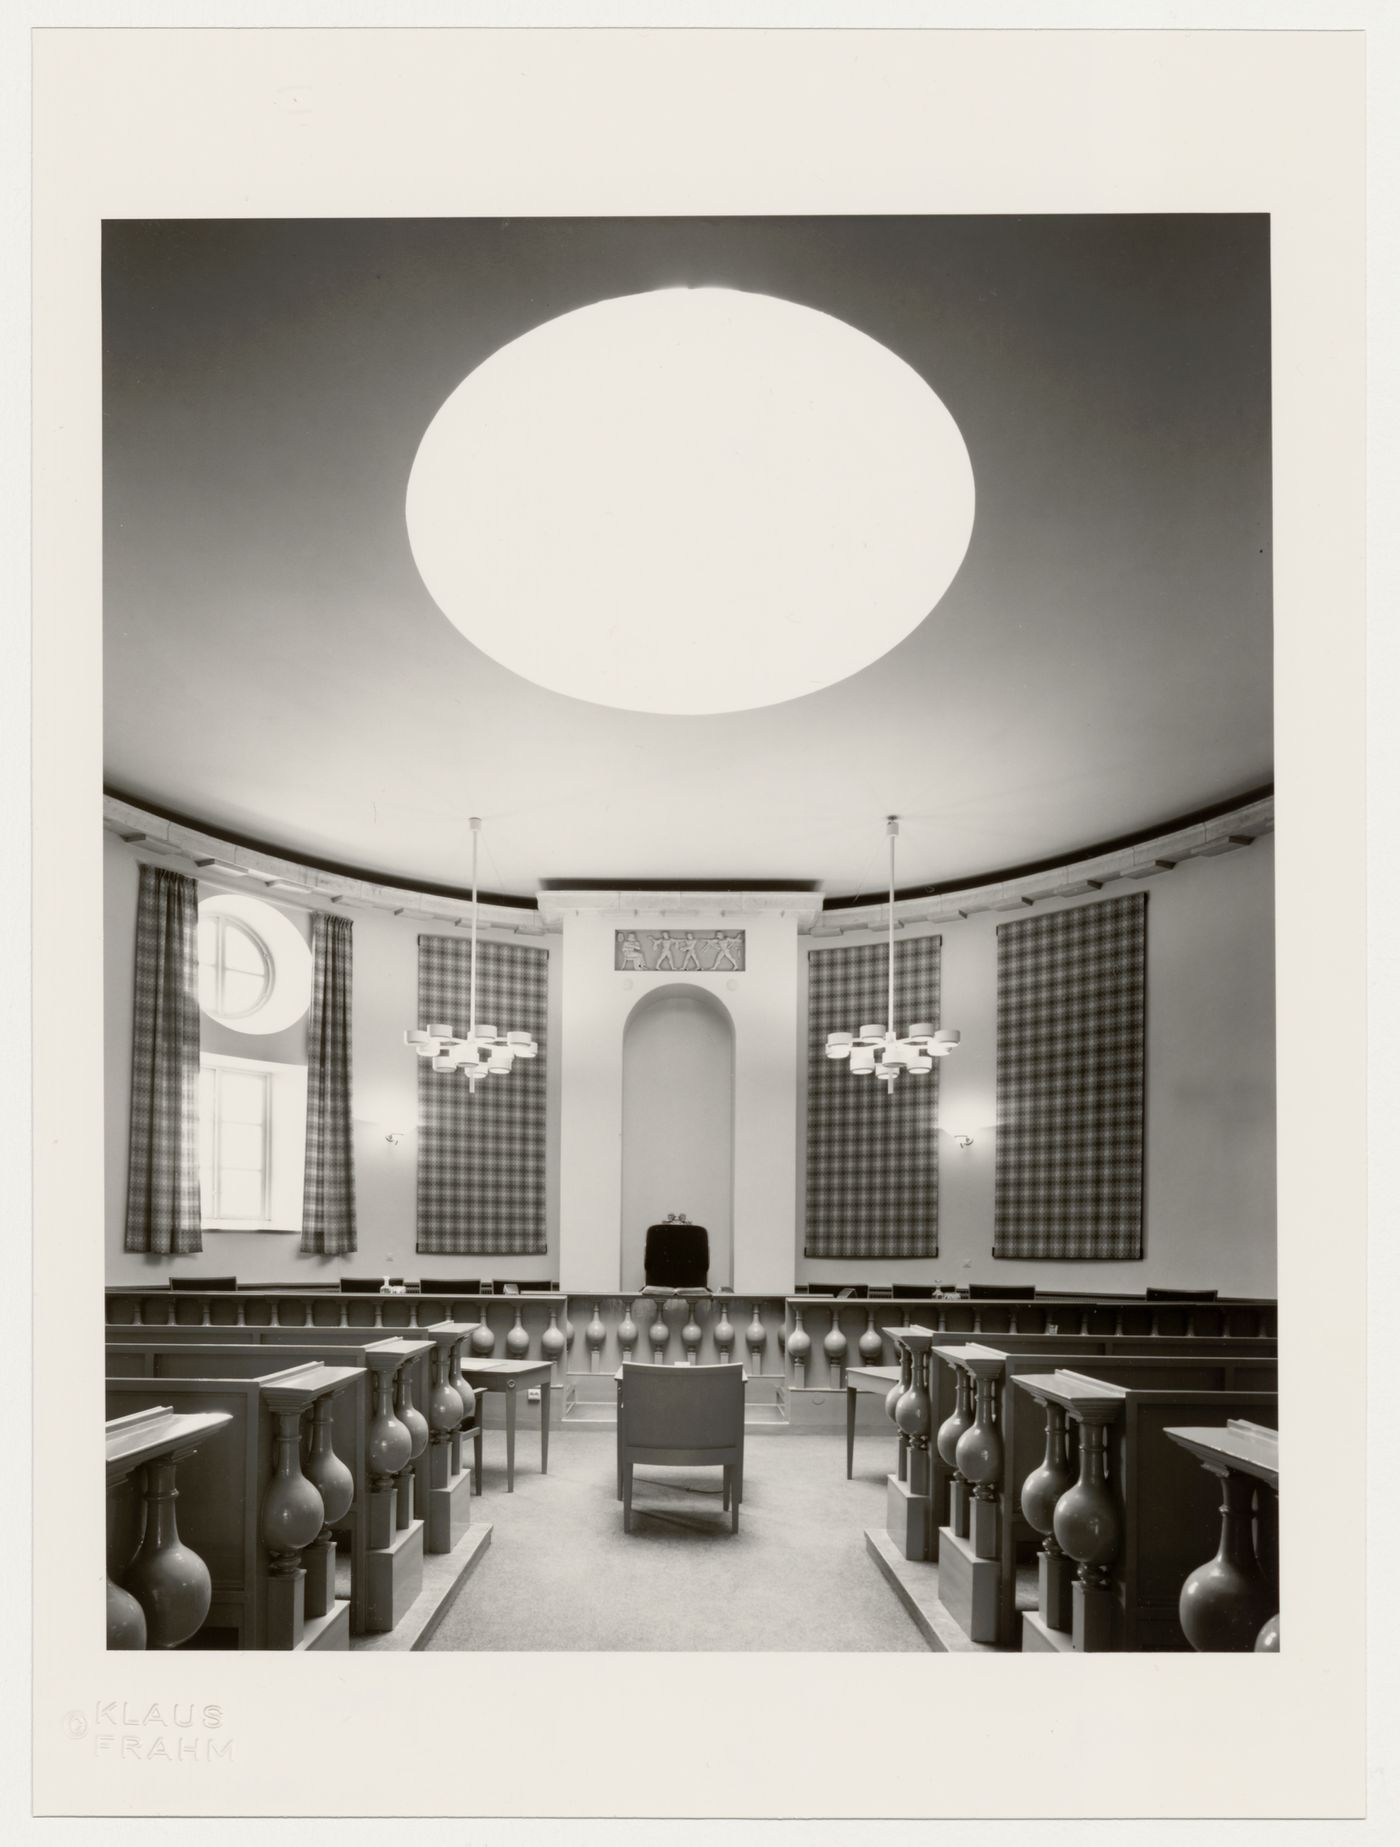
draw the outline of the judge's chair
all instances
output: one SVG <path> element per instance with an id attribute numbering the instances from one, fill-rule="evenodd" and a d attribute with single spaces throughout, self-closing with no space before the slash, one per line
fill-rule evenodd
<path id="1" fill-rule="evenodd" d="M 649 1289 L 666 1288 L 704 1292 L 708 1285 L 709 1253 L 708 1233 L 705 1227 L 683 1220 L 653 1224 L 647 1229 L 644 1248 L 644 1284 Z"/>
<path id="2" fill-rule="evenodd" d="M 744 1413 L 744 1372 L 741 1364 L 667 1367 L 643 1363 L 623 1363 L 618 1387 L 618 1496 L 623 1502 L 624 1533 L 632 1530 L 633 1471 L 636 1463 L 676 1467 L 719 1466 L 723 1472 L 723 1509 L 731 1513 L 731 1531 L 737 1533 L 743 1482 Z"/>

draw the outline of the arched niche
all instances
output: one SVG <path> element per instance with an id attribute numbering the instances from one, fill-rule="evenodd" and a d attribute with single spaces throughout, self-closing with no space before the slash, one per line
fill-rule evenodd
<path id="1" fill-rule="evenodd" d="M 652 989 L 635 1004 L 624 1023 L 622 1054 L 620 1287 L 630 1290 L 643 1285 L 645 1228 L 672 1212 L 708 1228 L 710 1252 L 709 1282 L 713 1290 L 733 1282 L 734 1107 L 735 1033 L 731 1012 L 715 994 L 692 984 L 677 981 Z"/>

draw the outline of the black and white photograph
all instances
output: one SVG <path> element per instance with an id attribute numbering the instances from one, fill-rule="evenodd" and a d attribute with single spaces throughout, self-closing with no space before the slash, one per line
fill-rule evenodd
<path id="1" fill-rule="evenodd" d="M 1282 575 L 1302 548 L 1279 422 L 1293 230 L 1261 194 L 998 206 L 745 209 L 521 209 L 503 182 L 499 209 L 386 209 L 368 185 L 338 209 L 264 209 L 251 182 L 246 206 L 102 209 L 87 257 L 94 531 L 92 717 L 66 770 L 101 856 L 83 927 L 84 1159 L 101 1227 L 47 1295 L 80 1335 L 101 1405 L 78 1404 L 94 1595 L 80 1606 L 104 1688 L 180 1685 L 153 1722 L 139 1696 L 71 1703 L 69 1735 L 85 1757 L 195 1754 L 206 1806 L 239 1722 L 194 1717 L 245 1657 L 292 1710 L 332 1685 L 368 1725 L 389 1684 L 537 1708 L 549 1675 L 559 1724 L 599 1730 L 606 1686 L 688 1703 L 712 1680 L 786 1686 L 787 1720 L 835 1745 L 851 1705 L 932 1683 L 951 1750 L 976 1673 L 1030 1706 L 1114 1702 L 1143 1656 L 1182 1707 L 1266 1702 L 1316 1646 L 1327 1489 L 1292 1426 L 1309 1323 L 1347 1327 L 1360 1222 L 1281 1243 L 1298 1060 L 1326 1067 L 1330 1023 L 1288 999 L 1287 842 L 1328 863 L 1281 688 L 1298 663 Z M 1318 726 L 1344 712 L 1345 638 L 1312 687 Z M 269 106 L 314 135 L 323 89 L 274 84 Z M 762 1812 L 648 1805 L 580 1791 L 577 1814 Z M 849 1810 L 938 1815 L 928 1789 Z M 501 1814 L 462 1795 L 378 1811 Z M 1131 1813 L 1069 1791 L 1044 1813 Z M 1300 1570 L 1298 1515 L 1308 1503 L 1315 1575 Z"/>

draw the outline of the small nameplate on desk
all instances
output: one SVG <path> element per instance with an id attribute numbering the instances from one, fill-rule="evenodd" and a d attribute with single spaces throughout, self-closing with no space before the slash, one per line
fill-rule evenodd
<path id="1" fill-rule="evenodd" d="M 683 930 L 679 931 L 634 929 L 615 931 L 615 972 L 743 972 L 745 968 L 745 930 Z"/>

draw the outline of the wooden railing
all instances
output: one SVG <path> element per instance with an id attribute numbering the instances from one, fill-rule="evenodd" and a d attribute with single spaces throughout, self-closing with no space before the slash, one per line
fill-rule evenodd
<path id="1" fill-rule="evenodd" d="M 1062 1413 L 1046 1406 L 1048 1429 L 1041 1430 L 1029 1406 L 1008 1389 L 1019 1375 L 1052 1370 L 1074 1348 L 1095 1347 L 1095 1354 L 1075 1360 L 1097 1379 L 1144 1389 L 1187 1388 L 1200 1391 L 1273 1390 L 1277 1384 L 1277 1359 L 1257 1354 L 1257 1342 L 1183 1341 L 1147 1344 L 1126 1338 L 1021 1337 L 1027 1353 L 975 1342 L 939 1343 L 933 1349 L 940 1404 L 947 1404 L 950 1378 L 954 1401 L 942 1428 L 934 1492 L 938 1507 L 944 1506 L 944 1470 L 951 1505 L 946 1542 L 940 1534 L 940 1598 L 974 1640 L 1012 1647 L 1018 1639 L 1015 1600 L 1017 1551 L 1040 1537 L 1047 1542 L 1040 1561 L 1055 1560 L 1053 1534 L 1021 1508 L 1023 1485 L 1036 1470 L 1044 1470 L 1031 1495 L 1046 1493 L 1050 1477 L 1069 1462 Z"/>
<path id="2" fill-rule="evenodd" d="M 1211 1338 L 1277 1340 L 1277 1307 L 1271 1299 L 1223 1298 L 1211 1301 L 1160 1301 L 1137 1298 L 1044 1295 L 1025 1300 L 976 1299 L 948 1294 L 916 1298 L 848 1298 L 803 1294 L 784 1299 L 784 1338 L 789 1386 L 797 1390 L 837 1390 L 843 1385 L 845 1364 L 893 1364 L 897 1359 L 892 1342 L 901 1325 L 923 1327 L 939 1335 L 983 1337 L 1038 1335 L 1121 1338 L 1136 1337 L 1148 1340 Z"/>
<path id="3" fill-rule="evenodd" d="M 211 1575 L 204 1559 L 180 1538 L 175 1510 L 178 1466 L 226 1428 L 233 1419 L 225 1412 L 177 1413 L 170 1405 L 152 1405 L 106 1421 L 107 1554 L 106 1648 L 136 1650 L 177 1647 L 197 1633 L 209 1613 L 212 1589 Z"/>
<path id="4" fill-rule="evenodd" d="M 1231 1420 L 1223 1427 L 1168 1428 L 1164 1435 L 1193 1455 L 1220 1485 L 1221 1536 L 1215 1556 L 1192 1571 L 1182 1587 L 1178 1608 L 1183 1632 L 1197 1651 L 1280 1651 L 1278 1567 L 1278 1431 L 1246 1420 Z"/>
<path id="5" fill-rule="evenodd" d="M 1277 1393 L 1260 1390 L 1211 1391 L 1179 1385 L 1154 1390 L 1067 1371 L 1018 1375 L 1013 1385 L 1046 1411 L 1049 1476 L 1028 1476 L 1021 1497 L 1026 1519 L 1076 1567 L 1065 1632 L 1062 1583 L 1057 1590 L 1054 1569 L 1041 1572 L 1047 1598 L 1022 1619 L 1022 1647 L 1031 1650 L 1173 1649 L 1187 1645 L 1178 1612 L 1181 1579 L 1214 1539 L 1211 1521 L 1194 1484 L 1185 1452 L 1165 1436 L 1166 1426 L 1237 1416 L 1251 1421 L 1276 1415 Z M 1062 1411 L 1078 1445 L 1078 1477 L 1057 1495 L 1058 1451 L 1047 1429 L 1054 1406 Z"/>

